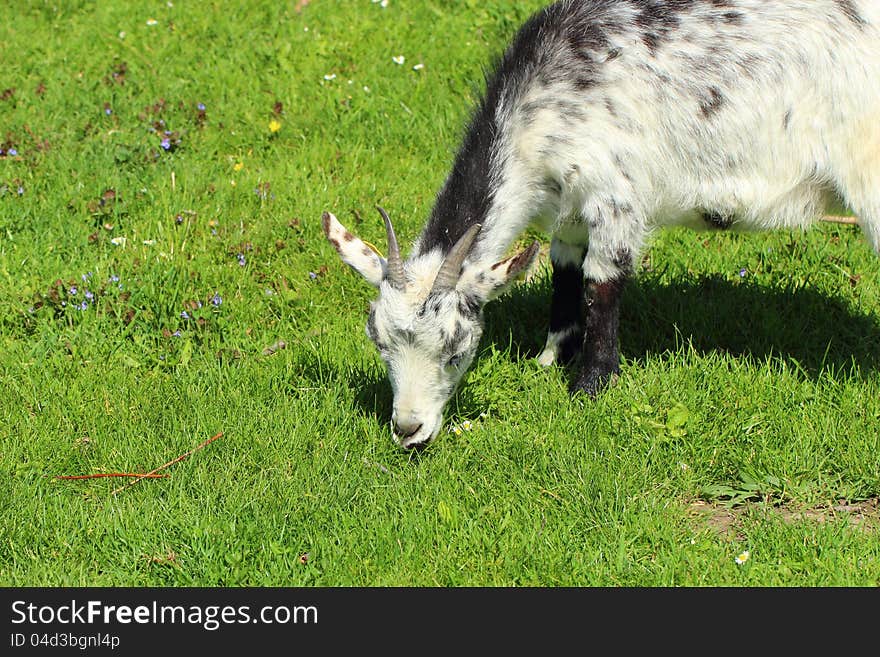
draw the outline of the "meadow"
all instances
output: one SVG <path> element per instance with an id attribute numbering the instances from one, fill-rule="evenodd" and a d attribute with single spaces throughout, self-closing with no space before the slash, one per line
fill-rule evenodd
<path id="1" fill-rule="evenodd" d="M 673 230 L 657 234 L 625 293 L 621 321 L 622 377 L 596 400 L 568 396 L 569 372 L 536 364 L 547 330 L 550 290 L 547 235 L 529 233 L 546 247 L 530 277 L 487 308 L 487 329 L 473 370 L 448 408 L 445 430 L 429 448 L 413 455 L 394 446 L 389 429 L 391 396 L 381 362 L 363 331 L 372 289 L 342 263 L 320 231 L 325 209 L 382 250 L 386 243 L 376 203 L 388 209 L 404 249 L 417 236 L 449 166 L 488 64 L 539 2 L 403 0 L 31 2 L 0 3 L 0 586 L 574 586 L 578 587 L 873 586 L 880 584 L 880 261 L 852 224 L 824 222 L 810 232 L 735 234 Z M 164 470 L 165 478 L 62 480 L 57 476 L 149 472 L 222 433 L 219 438 Z"/>

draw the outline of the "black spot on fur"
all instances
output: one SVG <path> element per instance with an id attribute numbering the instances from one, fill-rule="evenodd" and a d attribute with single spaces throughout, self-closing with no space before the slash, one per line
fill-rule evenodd
<path id="1" fill-rule="evenodd" d="M 659 47 L 660 43 L 660 38 L 655 32 L 650 32 L 642 34 L 641 38 L 643 42 L 646 46 L 651 54 L 655 55 Z"/>
<path id="2" fill-rule="evenodd" d="M 790 125 L 790 123 L 792 116 L 792 110 L 790 109 L 785 112 L 785 113 L 783 117 L 783 128 L 788 129 Z"/>
<path id="3" fill-rule="evenodd" d="M 718 87 L 712 86 L 707 91 L 706 95 L 700 99 L 700 111 L 704 118 L 709 118 L 716 113 L 717 113 L 724 103 L 724 96 Z"/>
<path id="4" fill-rule="evenodd" d="M 703 220 L 712 227 L 723 230 L 728 229 L 732 226 L 734 219 L 732 215 L 723 214 L 713 211 L 705 211 L 702 215 Z"/>
<path id="5" fill-rule="evenodd" d="M 734 11 L 729 11 L 724 13 L 722 17 L 724 21 L 732 25 L 742 25 L 744 21 L 744 16 L 740 12 Z"/>
<path id="6" fill-rule="evenodd" d="M 624 247 L 617 250 L 613 259 L 613 263 L 617 268 L 620 271 L 627 274 L 631 272 L 633 268 L 633 256 L 631 250 Z"/>
<path id="7" fill-rule="evenodd" d="M 606 110 L 610 116 L 614 117 L 618 117 L 617 109 L 610 97 L 604 97 L 604 103 Z"/>
<path id="8" fill-rule="evenodd" d="M 458 311 L 464 318 L 473 320 L 480 316 L 482 306 L 479 300 L 474 296 L 465 294 L 460 297 L 458 303 Z"/>
<path id="9" fill-rule="evenodd" d="M 840 10 L 849 20 L 860 28 L 866 24 L 865 19 L 861 16 L 851 0 L 834 0 Z"/>
<path id="10" fill-rule="evenodd" d="M 462 342 L 466 336 L 466 331 L 460 322 L 456 322 L 455 330 L 452 336 L 444 336 L 444 342 L 443 353 L 449 356 L 455 355 L 460 349 Z"/>
<path id="11" fill-rule="evenodd" d="M 680 25 L 680 13 L 691 8 L 696 0 L 668 0 L 662 3 L 644 0 L 636 0 L 636 4 L 642 7 L 641 11 L 637 14 L 635 21 L 636 26 L 641 29 L 641 39 L 653 56 L 663 43 Z"/>

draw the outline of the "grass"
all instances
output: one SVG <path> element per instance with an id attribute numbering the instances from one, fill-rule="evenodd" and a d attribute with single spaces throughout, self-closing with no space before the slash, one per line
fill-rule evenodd
<path id="1" fill-rule="evenodd" d="M 413 456 L 395 449 L 389 436 L 390 390 L 362 328 L 372 290 L 340 262 L 320 231 L 320 212 L 330 209 L 367 240 L 385 243 L 375 204 L 388 208 L 405 243 L 416 236 L 449 165 L 485 65 L 538 2 L 346 2 L 315 0 L 309 3 L 71 2 L 0 5 L 1 89 L 0 254 L 0 584 L 10 586 L 379 586 L 843 586 L 880 585 L 877 498 L 880 493 L 880 263 L 853 226 L 825 224 L 810 232 L 739 235 L 671 231 L 660 234 L 626 293 L 621 322 L 622 377 L 596 402 L 568 398 L 566 371 L 534 364 L 546 331 L 550 285 L 546 259 L 531 279 L 487 309 L 487 329 L 479 358 L 448 412 L 448 427 L 470 422 L 471 430 L 444 433 L 426 452 Z M 222 430 L 225 436 L 165 471 L 172 477 L 142 482 L 112 495 L 120 480 L 57 481 L 53 475 L 152 470 Z"/>

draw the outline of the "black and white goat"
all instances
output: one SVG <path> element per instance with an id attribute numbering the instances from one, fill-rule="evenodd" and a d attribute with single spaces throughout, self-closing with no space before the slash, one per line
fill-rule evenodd
<path id="1" fill-rule="evenodd" d="M 539 362 L 547 365 L 581 356 L 574 389 L 596 395 L 618 371 L 618 313 L 621 291 L 653 229 L 672 224 L 753 229 L 804 227 L 821 217 L 827 197 L 838 196 L 857 214 L 869 242 L 880 253 L 880 0 L 563 0 L 543 9 L 526 22 L 497 63 L 428 221 L 404 262 L 388 215 L 380 209 L 388 235 L 387 261 L 344 228 L 330 212 L 323 215 L 323 230 L 343 260 L 381 291 L 370 312 L 366 330 L 386 363 L 393 392 L 393 432 L 401 447 L 427 444 L 440 431 L 443 409 L 475 355 L 482 333 L 482 307 L 525 271 L 538 254 L 538 243 L 509 258 L 506 251 L 531 222 L 550 233 L 553 289 L 548 338 Z"/>

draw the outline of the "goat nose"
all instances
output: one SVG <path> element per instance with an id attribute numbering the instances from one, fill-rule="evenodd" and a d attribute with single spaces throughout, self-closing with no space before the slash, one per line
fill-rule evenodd
<path id="1" fill-rule="evenodd" d="M 398 438 L 405 439 L 417 433 L 422 426 L 422 423 L 412 420 L 407 421 L 395 420 L 393 422 L 393 431 Z"/>

